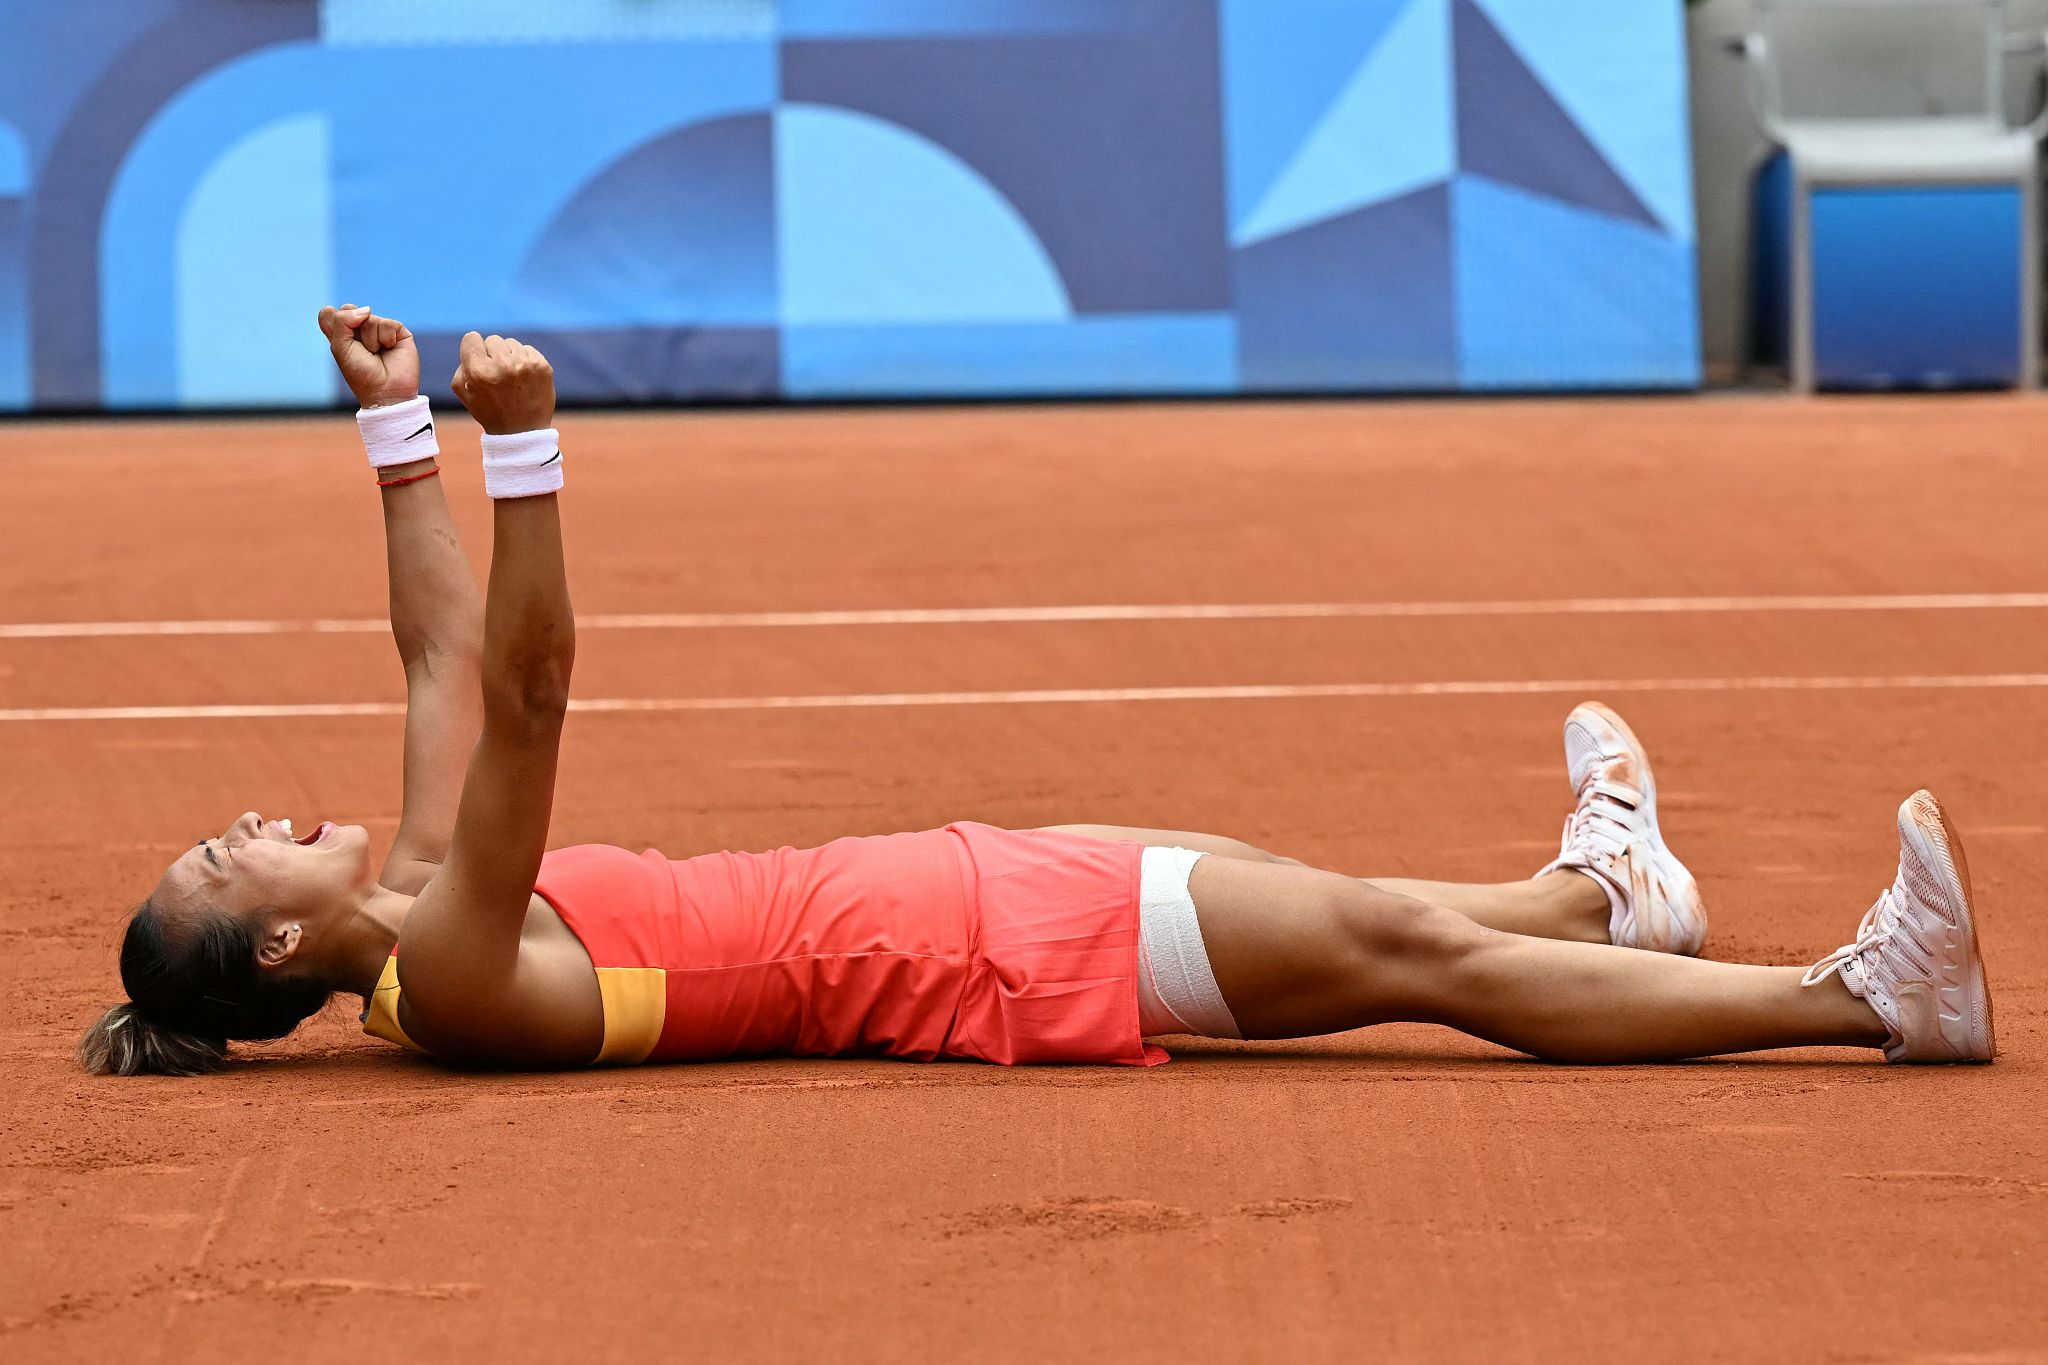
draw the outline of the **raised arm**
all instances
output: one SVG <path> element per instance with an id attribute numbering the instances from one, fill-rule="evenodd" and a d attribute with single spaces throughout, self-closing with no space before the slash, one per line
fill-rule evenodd
<path id="1" fill-rule="evenodd" d="M 401 822 L 379 881 L 394 890 L 417 895 L 447 856 L 463 774 L 482 725 L 480 665 L 484 604 L 460 546 L 432 454 L 424 458 L 377 468 L 386 537 L 390 622 L 407 681 Z M 412 334 L 400 320 L 376 316 L 366 307 L 322 307 L 318 320 L 340 371 L 366 414 L 412 401 L 418 396 L 419 358 Z M 411 438 L 434 450 L 430 416 L 422 411 Z"/>
<path id="2" fill-rule="evenodd" d="M 555 398 L 550 367 L 537 350 L 512 340 L 469 333 L 453 389 L 485 429 L 486 484 L 494 499 L 494 546 L 485 607 L 481 734 L 468 765 L 447 861 L 413 908 L 404 932 L 401 966 L 412 1021 L 443 1054 L 534 1063 L 587 1061 L 601 1027 L 601 1010 L 587 962 L 569 972 L 569 994 L 589 1007 L 580 1032 L 574 1010 L 535 1009 L 536 994 L 562 990 L 560 979 L 548 980 L 551 964 L 519 949 L 546 840 L 574 653 L 574 629 L 554 486 L 559 486 L 559 448 L 551 428 Z"/>

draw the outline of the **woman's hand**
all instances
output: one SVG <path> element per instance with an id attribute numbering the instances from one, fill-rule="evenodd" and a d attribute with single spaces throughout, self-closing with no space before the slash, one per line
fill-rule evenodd
<path id="1" fill-rule="evenodd" d="M 460 344 L 460 362 L 451 383 L 454 392 L 487 434 L 506 435 L 546 429 L 553 425 L 555 392 L 551 366 L 536 348 L 494 334 L 485 338 L 472 330 L 464 335 Z"/>
<path id="2" fill-rule="evenodd" d="M 319 326 L 328 339 L 334 360 L 361 408 L 370 408 L 406 402 L 418 395 L 419 357 L 412 333 L 399 320 L 375 316 L 369 308 L 348 304 L 322 307 L 318 315 Z"/>

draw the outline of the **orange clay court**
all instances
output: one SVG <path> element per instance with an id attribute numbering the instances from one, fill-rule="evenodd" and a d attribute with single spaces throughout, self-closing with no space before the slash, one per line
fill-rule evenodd
<path id="1" fill-rule="evenodd" d="M 120 991 L 113 964 L 123 916 L 177 851 L 245 808 L 395 827 L 402 678 L 384 627 L 384 551 L 347 417 L 220 422 L 15 422 L 0 431 L 1 934 L 0 1356 L 7 1360 L 652 1359 L 1497 1361 L 1522 1359 L 2015 1362 L 2048 1359 L 2048 945 L 2040 887 L 2048 880 L 2048 403 L 2007 398 L 1166 405 L 562 416 L 579 472 L 562 506 L 581 643 L 551 844 L 760 849 L 971 818 L 1017 826 L 1104 819 L 1230 834 L 1355 874 L 1521 878 L 1549 858 L 1570 799 L 1556 731 L 1585 695 L 1620 706 L 1656 754 L 1669 829 L 1708 897 L 1708 956 L 1803 964 L 1832 948 L 1892 874 L 1891 811 L 1917 783 L 1942 795 L 1968 844 L 2003 1048 L 1992 1067 L 1901 1069 L 1845 1048 L 1666 1066 L 1548 1066 L 1426 1026 L 1393 1026 L 1301 1044 L 1182 1041 L 1159 1069 L 784 1060 L 548 1075 L 460 1075 L 366 1039 L 342 1005 L 214 1078 L 88 1078 L 72 1058 L 79 1034 Z M 446 482 L 471 553 L 490 543 L 473 429 L 450 427 Z"/>

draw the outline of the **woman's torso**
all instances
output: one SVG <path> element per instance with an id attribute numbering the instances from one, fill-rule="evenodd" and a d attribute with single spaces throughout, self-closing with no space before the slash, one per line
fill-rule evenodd
<path id="1" fill-rule="evenodd" d="M 713 853 L 679 861 L 604 845 L 573 846 L 546 854 L 521 936 L 520 975 L 541 985 L 596 978 L 602 1002 L 602 1036 L 591 1059 L 600 1062 L 668 1061 L 765 1054 L 874 1054 L 913 1057 L 939 1056 L 967 974 L 973 947 L 962 853 L 955 835 L 938 831 L 843 839 L 812 849 L 785 848 L 766 853 Z M 373 1033 L 414 1046 L 401 1018 L 394 957 L 365 1022 Z"/>
<path id="2" fill-rule="evenodd" d="M 464 1052 L 528 1065 L 690 1060 L 759 1055 L 878 1055 L 912 1059 L 952 1057 L 1000 1062 L 1157 1062 L 1165 1055 L 1143 1045 L 1138 1029 L 1136 977 L 1139 847 L 1048 830 L 1014 831 L 965 821 L 932 831 L 838 840 L 816 848 L 709 854 L 681 861 L 596 844 L 557 850 L 544 858 L 521 944 L 519 975 L 554 984 L 521 1005 L 520 1023 L 587 1020 L 560 1064 L 476 1039 Z M 365 1016 L 368 1032 L 410 1046 L 395 954 Z"/>

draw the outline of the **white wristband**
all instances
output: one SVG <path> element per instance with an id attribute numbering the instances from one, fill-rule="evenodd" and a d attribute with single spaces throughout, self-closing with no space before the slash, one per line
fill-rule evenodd
<path id="1" fill-rule="evenodd" d="M 438 456 L 439 449 L 428 398 L 422 395 L 398 404 L 359 409 L 356 416 L 370 464 L 378 469 Z"/>
<path id="2" fill-rule="evenodd" d="M 562 459 L 557 430 L 549 428 L 522 433 L 497 435 L 487 433 L 482 436 L 482 460 L 486 490 L 493 499 L 530 497 L 557 492 L 563 486 Z"/>

